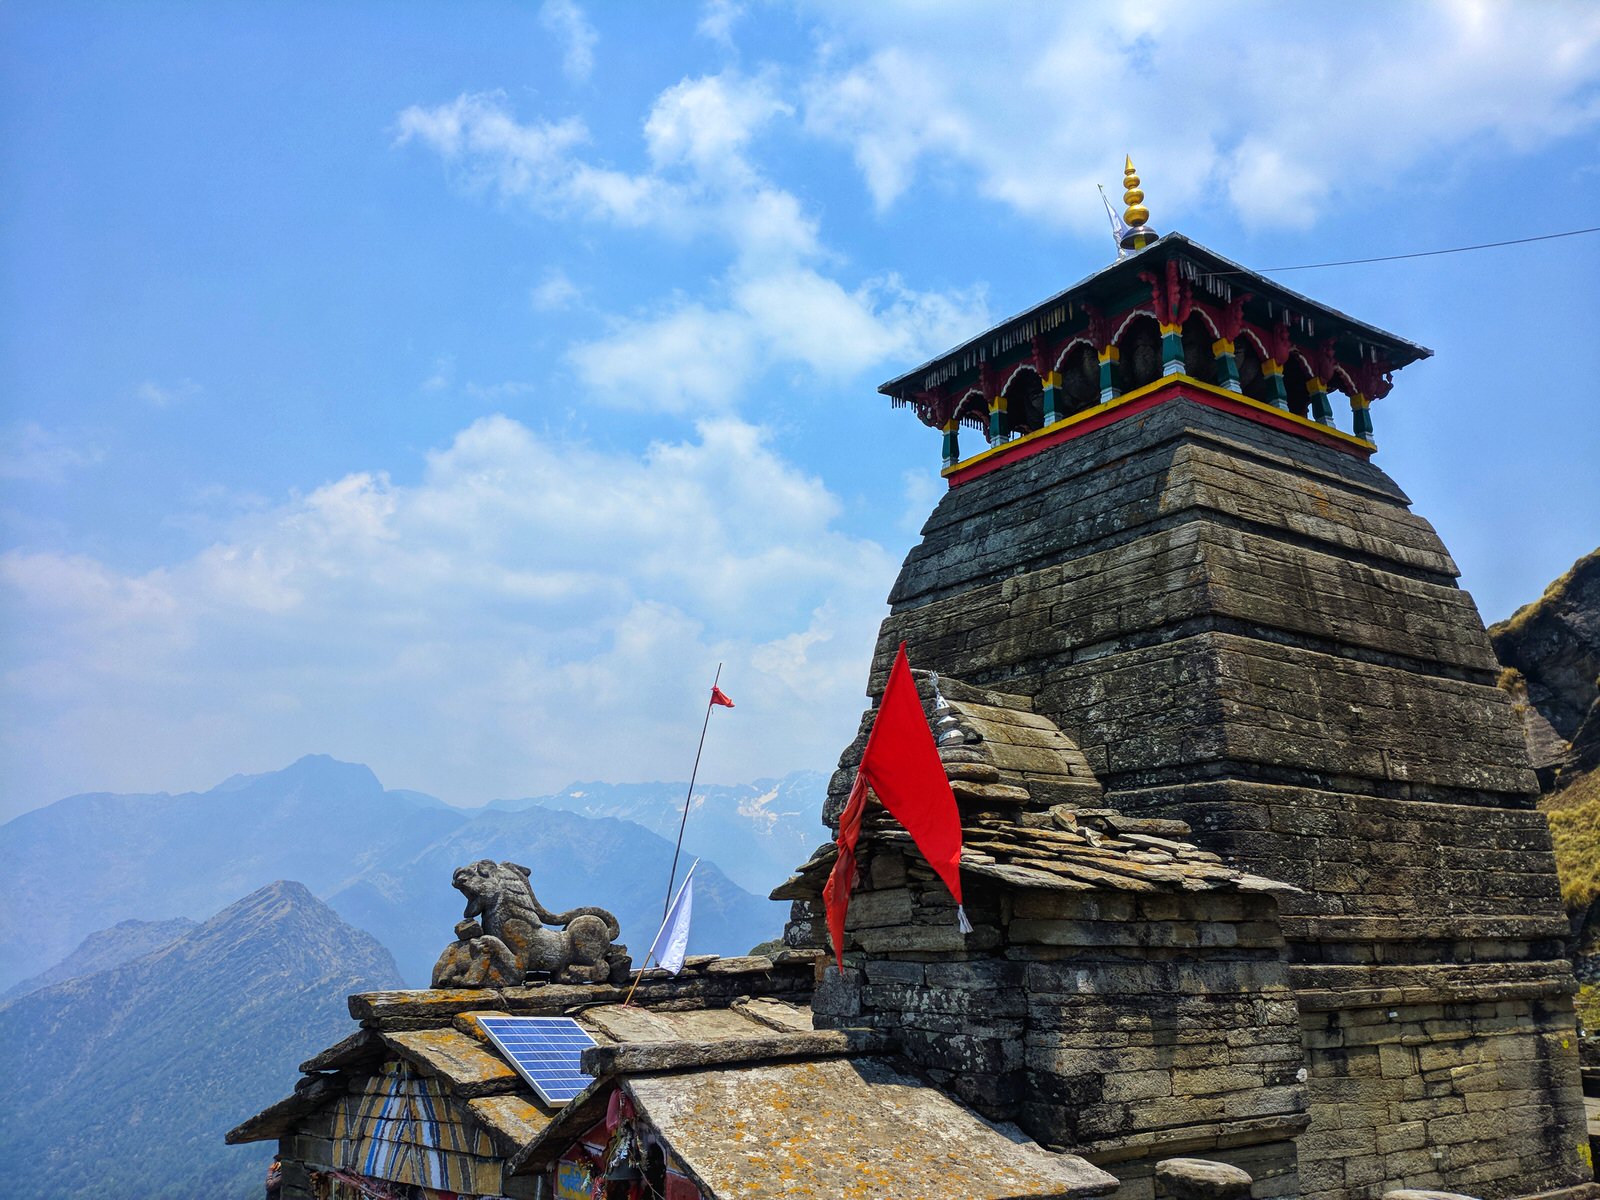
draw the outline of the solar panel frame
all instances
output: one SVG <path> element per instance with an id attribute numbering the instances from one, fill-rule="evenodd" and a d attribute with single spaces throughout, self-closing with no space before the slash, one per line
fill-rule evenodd
<path id="1" fill-rule="evenodd" d="M 574 1020 L 567 1017 L 496 1016 L 478 1018 L 478 1022 L 500 1053 L 546 1104 L 556 1107 L 564 1105 L 593 1083 L 594 1077 L 582 1071 L 579 1066 L 582 1051 L 597 1045 L 593 1037 Z"/>

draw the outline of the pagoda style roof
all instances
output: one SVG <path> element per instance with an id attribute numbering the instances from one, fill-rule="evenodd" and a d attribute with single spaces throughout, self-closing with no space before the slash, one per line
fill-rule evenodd
<path id="1" fill-rule="evenodd" d="M 1152 284 L 1141 275 L 1159 272 L 1171 261 L 1194 290 L 1222 306 L 1245 295 L 1244 312 L 1262 326 L 1288 320 L 1307 343 L 1333 338 L 1341 347 L 1341 358 L 1383 360 L 1390 371 L 1432 355 L 1432 350 L 1358 319 L 1286 287 L 1178 233 L 1170 233 L 1082 279 L 1059 292 L 880 386 L 879 392 L 900 402 L 917 404 L 919 396 L 985 365 L 1024 356 L 1034 339 L 1068 332 L 1073 324 L 1088 324 L 1096 312 L 1110 318 L 1148 303 Z"/>

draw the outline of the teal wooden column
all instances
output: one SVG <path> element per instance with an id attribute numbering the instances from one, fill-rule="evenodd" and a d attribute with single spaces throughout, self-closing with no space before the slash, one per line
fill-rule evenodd
<path id="1" fill-rule="evenodd" d="M 1098 351 L 1100 403 L 1107 403 L 1116 398 L 1121 392 L 1120 375 L 1120 353 L 1114 343 Z"/>
<path id="2" fill-rule="evenodd" d="M 953 417 L 942 425 L 942 461 L 944 467 L 953 467 L 959 460 L 959 421 Z"/>
<path id="3" fill-rule="evenodd" d="M 1005 441 L 1009 433 L 1007 411 L 1007 401 L 1005 395 L 996 395 L 989 399 L 989 418 L 988 441 L 991 446 L 999 445 Z"/>
<path id="4" fill-rule="evenodd" d="M 1326 381 L 1319 377 L 1313 377 L 1306 383 L 1313 419 L 1324 425 L 1333 425 L 1333 417 L 1331 405 L 1328 397 Z"/>
<path id="5" fill-rule="evenodd" d="M 1185 364 L 1181 325 L 1161 323 L 1159 327 L 1161 336 L 1162 368 L 1162 375 L 1166 376 L 1184 373 Z"/>
<path id="6" fill-rule="evenodd" d="M 1283 376 L 1283 368 L 1281 364 L 1270 358 L 1262 362 L 1262 372 L 1270 403 L 1281 409 L 1287 410 L 1287 394 Z"/>
<path id="7" fill-rule="evenodd" d="M 1213 343 L 1212 350 L 1215 359 L 1218 384 L 1225 389 L 1238 393 L 1243 393 L 1236 358 L 1236 348 L 1233 340 L 1222 338 Z"/>
<path id="8" fill-rule="evenodd" d="M 1053 424 L 1064 416 L 1064 398 L 1062 386 L 1062 378 L 1059 372 L 1050 371 L 1043 378 L 1042 396 L 1043 418 L 1045 425 Z"/>
<path id="9" fill-rule="evenodd" d="M 1364 394 L 1356 393 L 1351 398 L 1351 404 L 1353 419 L 1353 431 L 1355 435 L 1369 442 L 1374 441 L 1372 420 L 1371 422 L 1369 403 Z"/>

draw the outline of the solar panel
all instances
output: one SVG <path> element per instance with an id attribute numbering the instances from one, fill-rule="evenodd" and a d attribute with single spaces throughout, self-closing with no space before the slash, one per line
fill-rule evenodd
<path id="1" fill-rule="evenodd" d="M 580 1057 L 583 1051 L 596 1045 L 595 1040 L 570 1017 L 521 1017 L 478 1017 L 480 1024 L 504 1057 L 546 1103 L 555 1106 L 564 1105 L 593 1082 L 593 1077 L 580 1069 Z"/>

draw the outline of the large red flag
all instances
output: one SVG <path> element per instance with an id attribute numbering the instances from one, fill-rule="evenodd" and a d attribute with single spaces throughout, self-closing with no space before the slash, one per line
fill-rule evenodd
<path id="1" fill-rule="evenodd" d="M 963 839 L 958 809 L 922 707 L 902 642 L 892 668 L 863 755 L 849 801 L 840 819 L 837 860 L 823 891 L 829 926 L 840 969 L 845 920 L 855 875 L 855 851 L 869 786 L 899 823 L 906 828 L 928 862 L 945 883 L 958 905 L 958 921 L 964 932 L 971 930 L 964 915 L 959 867 Z"/>

